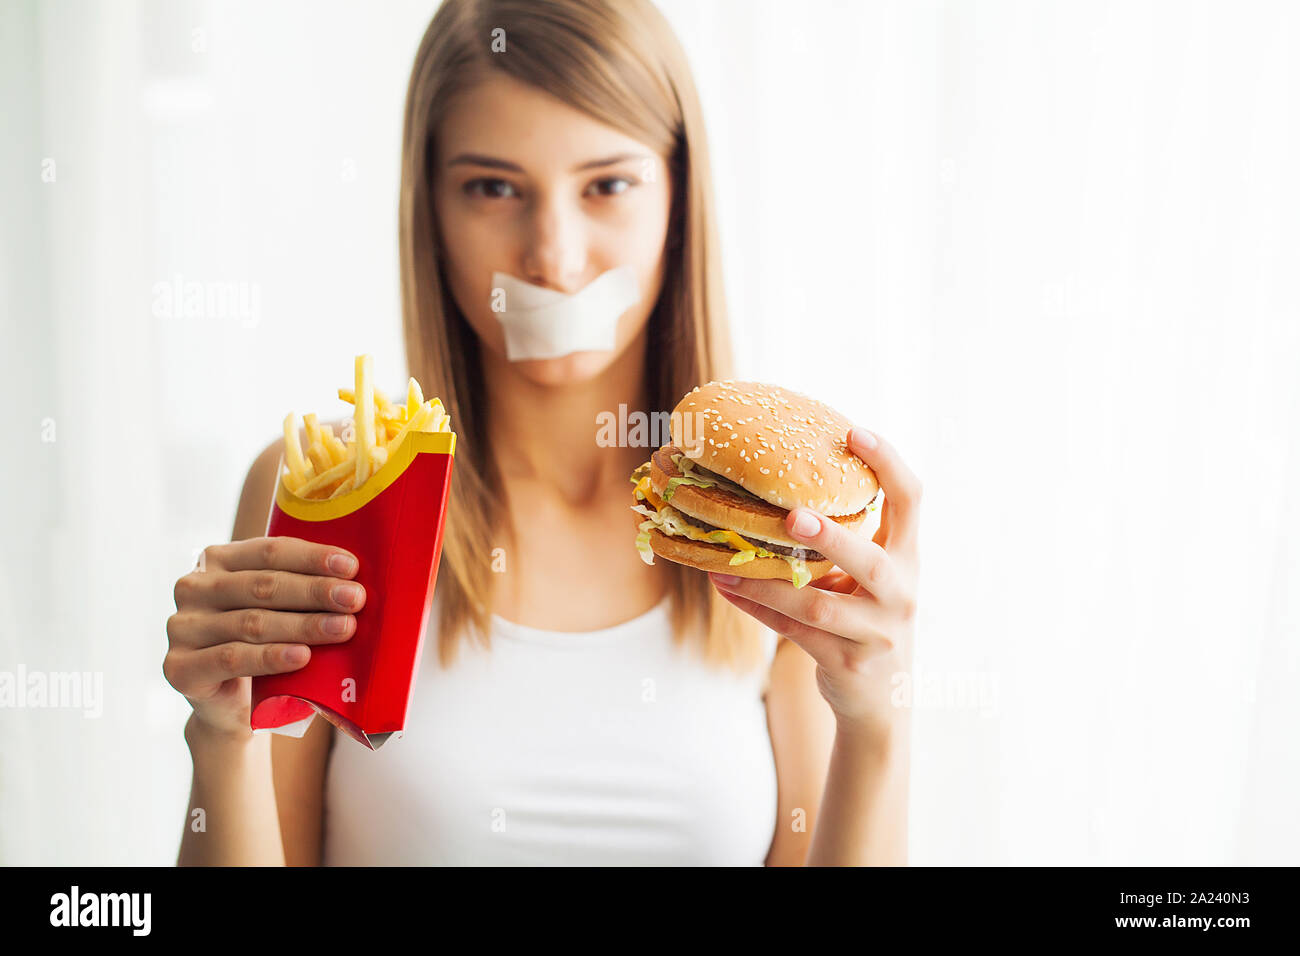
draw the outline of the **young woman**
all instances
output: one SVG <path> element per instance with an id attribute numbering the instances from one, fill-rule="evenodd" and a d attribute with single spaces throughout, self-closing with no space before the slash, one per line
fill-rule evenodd
<path id="1" fill-rule="evenodd" d="M 726 582 L 661 560 L 647 568 L 637 552 L 628 476 L 649 449 L 604 447 L 596 441 L 597 416 L 624 408 L 667 412 L 693 386 L 731 374 L 706 144 L 698 101 L 683 53 L 659 13 L 645 0 L 446 0 L 428 28 L 412 70 L 405 115 L 400 218 L 404 328 L 410 372 L 443 401 L 460 439 L 429 638 L 439 652 L 424 655 L 405 737 L 372 754 L 316 719 L 301 740 L 249 733 L 250 676 L 301 668 L 314 645 L 349 639 L 363 603 L 352 556 L 303 541 L 260 537 L 275 484 L 281 444 L 269 445 L 249 470 L 230 543 L 207 548 L 205 567 L 178 580 L 164 674 L 194 705 L 185 733 L 194 764 L 191 810 L 204 809 L 205 829 L 185 828 L 180 863 L 652 863 L 906 863 L 908 713 L 890 705 L 891 675 L 910 667 L 919 483 L 888 443 L 856 428 L 849 446 L 877 472 L 887 500 L 874 542 L 796 508 L 789 530 L 834 560 L 838 569 L 799 591 L 783 581 Z M 574 294 L 611 269 L 632 270 L 638 299 L 618 316 L 614 348 L 511 360 L 492 295 L 497 272 L 552 293 Z"/>

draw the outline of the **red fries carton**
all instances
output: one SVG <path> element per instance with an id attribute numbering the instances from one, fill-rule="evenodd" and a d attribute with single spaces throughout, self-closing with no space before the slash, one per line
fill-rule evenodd
<path id="1" fill-rule="evenodd" d="M 300 736 L 317 712 L 367 748 L 376 749 L 404 727 L 437 573 L 456 442 L 455 432 L 409 432 L 386 463 L 359 488 L 335 498 L 311 501 L 293 494 L 279 481 L 266 535 L 295 537 L 341 547 L 356 555 L 361 566 L 353 579 L 364 587 L 367 601 L 357 614 L 354 636 L 342 644 L 312 645 L 310 662 L 298 671 L 252 678 L 251 728 Z"/>

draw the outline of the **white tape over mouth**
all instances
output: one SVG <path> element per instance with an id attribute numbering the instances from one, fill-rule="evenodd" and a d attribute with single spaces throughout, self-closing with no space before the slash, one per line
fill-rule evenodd
<path id="1" fill-rule="evenodd" d="M 494 312 L 504 329 L 508 360 L 515 361 L 556 358 L 580 351 L 612 351 L 615 347 L 618 320 L 639 298 L 638 284 L 632 267 L 622 266 L 603 273 L 581 290 L 571 295 L 533 285 L 508 274 L 497 272 L 492 273 L 493 301 L 499 289 L 503 295 L 504 311 Z"/>

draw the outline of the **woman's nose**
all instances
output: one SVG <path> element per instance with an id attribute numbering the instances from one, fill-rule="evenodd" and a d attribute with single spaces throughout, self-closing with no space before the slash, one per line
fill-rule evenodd
<path id="1" fill-rule="evenodd" d="M 578 215 L 552 202 L 539 207 L 534 213 L 523 264 L 525 278 L 530 282 L 566 293 L 577 292 L 587 265 L 586 236 Z"/>

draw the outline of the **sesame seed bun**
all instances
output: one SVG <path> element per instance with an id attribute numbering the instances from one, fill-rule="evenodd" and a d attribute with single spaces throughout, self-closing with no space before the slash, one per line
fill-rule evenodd
<path id="1" fill-rule="evenodd" d="M 831 517 L 857 516 L 876 496 L 880 485 L 871 469 L 847 447 L 847 434 L 853 423 L 822 402 L 778 386 L 742 381 L 715 381 L 695 388 L 678 403 L 669 419 L 674 445 L 684 449 L 690 461 L 738 484 L 752 494 L 786 511 L 803 505 Z M 783 528 L 777 541 L 788 540 Z"/>

